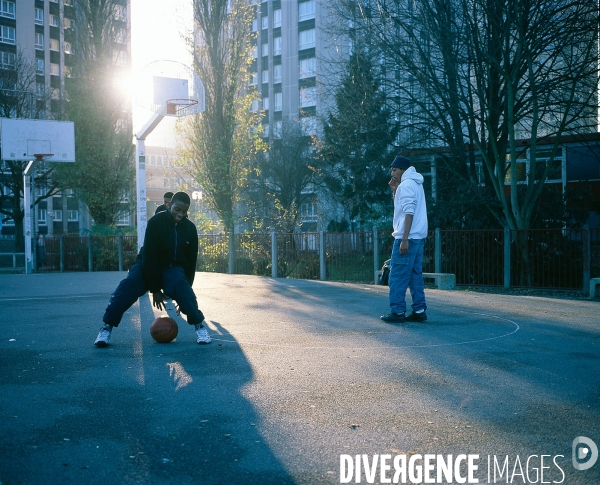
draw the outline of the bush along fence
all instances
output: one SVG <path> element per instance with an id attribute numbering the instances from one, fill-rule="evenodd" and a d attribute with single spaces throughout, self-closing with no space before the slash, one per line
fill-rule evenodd
<path id="1" fill-rule="evenodd" d="M 427 273 L 450 273 L 456 276 L 456 285 L 569 289 L 587 291 L 590 279 L 600 277 L 600 228 L 583 228 L 570 229 L 496 230 L 433 230 L 426 240 L 423 271 Z M 384 261 L 390 258 L 393 241 L 390 231 L 332 233 L 320 232 L 234 234 L 232 241 L 226 234 L 199 235 L 198 271 L 345 282 L 374 283 Z M 46 236 L 44 250 L 35 252 L 37 271 L 120 271 L 129 269 L 137 254 L 137 236 Z M 23 260 L 13 254 L 6 256 L 7 262 L 3 269 L 19 270 L 15 262 Z"/>

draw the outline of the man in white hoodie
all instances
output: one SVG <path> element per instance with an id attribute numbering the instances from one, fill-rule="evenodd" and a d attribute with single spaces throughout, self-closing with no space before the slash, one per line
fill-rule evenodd
<path id="1" fill-rule="evenodd" d="M 391 313 L 381 316 L 381 320 L 393 323 L 402 323 L 406 321 L 423 322 L 427 320 L 426 311 L 427 307 L 425 298 L 422 271 L 424 245 L 428 230 L 427 214 L 423 183 L 423 176 L 417 172 L 408 158 L 401 156 L 397 156 L 390 166 L 392 177 L 389 184 L 394 193 L 394 206 L 393 229 L 394 242 L 389 280 L 390 290 L 389 294 Z M 412 300 L 412 312 L 410 316 L 405 316 L 406 308 L 405 296 L 407 288 L 410 289 Z"/>

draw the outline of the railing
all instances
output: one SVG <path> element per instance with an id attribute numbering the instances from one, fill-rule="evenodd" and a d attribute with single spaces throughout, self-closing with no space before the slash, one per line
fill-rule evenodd
<path id="1" fill-rule="evenodd" d="M 515 231 L 501 230 L 431 230 L 425 244 L 423 272 L 455 273 L 457 285 L 550 288 L 583 290 L 589 278 L 600 277 L 600 228 Z M 234 234 L 231 257 L 228 235 L 199 235 L 198 271 L 244 274 L 290 278 L 370 283 L 374 282 L 376 270 L 390 257 L 393 241 L 390 231 L 323 233 Z M 137 255 L 137 236 L 47 236 L 43 248 L 44 257 L 37 257 L 37 271 L 112 271 L 128 269 Z M 23 253 L 1 253 L 0 258 L 0 270 L 20 270 L 23 266 Z"/>

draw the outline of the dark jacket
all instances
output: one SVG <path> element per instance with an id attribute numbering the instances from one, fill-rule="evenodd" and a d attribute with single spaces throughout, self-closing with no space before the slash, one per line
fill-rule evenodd
<path id="1" fill-rule="evenodd" d="M 160 212 L 165 211 L 167 210 L 167 206 L 165 204 L 161 204 L 161 205 L 157 207 L 154 214 L 156 215 L 157 214 Z"/>
<path id="2" fill-rule="evenodd" d="M 196 226 L 187 218 L 176 224 L 168 210 L 157 214 L 149 219 L 144 238 L 144 245 L 140 253 L 142 261 L 142 270 L 146 286 L 150 292 L 156 292 L 162 290 L 162 280 L 161 275 L 164 268 L 171 266 L 181 266 L 191 286 L 195 275 L 198 250 L 198 238 Z"/>

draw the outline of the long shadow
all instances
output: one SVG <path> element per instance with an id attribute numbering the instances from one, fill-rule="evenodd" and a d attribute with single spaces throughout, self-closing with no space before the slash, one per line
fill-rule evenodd
<path id="1" fill-rule="evenodd" d="M 149 327 L 154 315 L 147 296 L 127 312 L 121 326 L 114 330 L 111 346 L 98 350 L 92 344 L 108 295 L 94 295 L 71 302 L 47 300 L 3 302 L 3 314 L 6 324 L 0 330 L 0 465 L 1 485 L 24 484 L 38 485 L 71 484 L 288 484 L 295 483 L 272 452 L 261 433 L 261 420 L 242 393 L 243 386 L 253 379 L 253 371 L 238 345 L 196 345 L 194 327 L 181 326 L 178 338 L 170 344 L 158 344 L 151 339 Z M 60 321 L 60 325 L 36 325 L 43 313 L 46 322 Z"/>
<path id="2" fill-rule="evenodd" d="M 574 438 L 581 435 L 597 440 L 600 436 L 600 332 L 594 303 L 504 295 L 479 297 L 459 292 L 429 292 L 429 321 L 422 324 L 387 325 L 377 319 L 387 308 L 387 290 L 350 285 L 290 280 L 267 280 L 266 285 L 274 296 L 258 304 L 248 303 L 259 312 L 264 304 L 281 315 L 282 330 L 293 327 L 309 329 L 316 342 L 311 346 L 310 335 L 294 340 L 283 332 L 271 340 L 317 353 L 328 348 L 333 359 L 344 359 L 349 352 L 360 353 L 360 374 L 354 374 L 355 385 L 370 386 L 372 400 L 362 415 L 356 409 L 366 408 L 363 395 L 354 391 L 345 393 L 334 381 L 320 383 L 337 391 L 337 400 L 343 403 L 337 414 L 361 415 L 363 439 L 385 442 L 386 431 L 381 431 L 382 424 L 368 415 L 380 408 L 389 413 L 389 418 L 410 416 L 410 421 L 399 427 L 410 437 L 404 441 L 401 449 L 425 453 L 474 453 L 509 456 L 511 473 L 516 454 L 522 459 L 534 455 L 555 455 L 566 476 L 566 483 L 600 483 L 600 465 L 585 472 L 575 471 L 571 464 L 571 447 Z M 561 472 L 554 465 L 546 473 L 544 480 L 561 480 Z M 382 396 L 376 395 L 374 383 L 383 382 L 387 392 Z M 349 439 L 349 454 L 361 453 L 365 445 L 354 446 Z M 412 397 L 405 402 L 391 398 L 388 393 Z M 346 376 L 357 368 L 348 366 Z M 384 451 L 375 447 L 373 452 Z"/>

